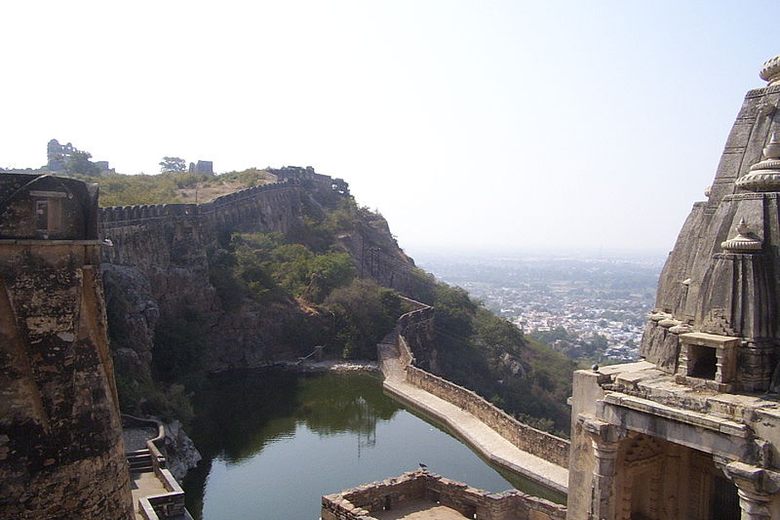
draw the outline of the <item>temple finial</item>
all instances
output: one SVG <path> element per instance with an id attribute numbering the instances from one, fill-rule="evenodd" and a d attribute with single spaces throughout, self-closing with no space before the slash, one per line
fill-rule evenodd
<path id="1" fill-rule="evenodd" d="M 763 65 L 759 73 L 760 78 L 768 82 L 768 86 L 772 86 L 780 83 L 780 54 L 766 61 Z"/>
<path id="2" fill-rule="evenodd" d="M 737 235 L 734 237 L 721 243 L 721 247 L 725 250 L 731 252 L 754 252 L 762 249 L 762 241 L 751 233 L 750 227 L 743 216 L 736 227 Z"/>
<path id="3" fill-rule="evenodd" d="M 749 172 L 745 175 L 736 180 L 735 184 L 738 188 L 749 191 L 760 192 L 776 192 L 780 191 L 780 136 L 774 131 L 763 149 L 763 156 L 761 160 L 749 168 Z"/>
<path id="4" fill-rule="evenodd" d="M 778 137 L 777 133 L 773 132 L 768 143 L 767 143 L 763 149 L 763 155 L 765 160 L 767 159 L 776 160 L 780 159 L 780 137 Z"/>

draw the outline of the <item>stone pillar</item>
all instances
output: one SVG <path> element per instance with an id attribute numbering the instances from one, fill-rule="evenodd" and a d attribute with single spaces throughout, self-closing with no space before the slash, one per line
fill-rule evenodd
<path id="1" fill-rule="evenodd" d="M 592 444 L 596 461 L 594 469 L 593 494 L 592 513 L 591 518 L 601 520 L 611 520 L 614 516 L 615 505 L 614 502 L 614 481 L 618 444 L 617 442 L 605 442 L 601 440 L 592 439 Z"/>
<path id="2" fill-rule="evenodd" d="M 589 520 L 613 520 L 615 516 L 616 503 L 615 492 L 615 480 L 616 464 L 619 442 L 622 437 L 616 427 L 598 419 L 590 417 L 581 419 L 583 428 L 588 434 L 591 440 L 595 461 L 592 484 L 591 503 L 589 514 Z"/>
<path id="3" fill-rule="evenodd" d="M 771 520 L 771 516 L 768 505 L 770 499 L 770 495 L 753 491 L 750 485 L 744 487 L 737 481 L 735 481 L 738 487 L 738 493 L 742 512 L 741 516 L 741 520 Z"/>
<path id="4" fill-rule="evenodd" d="M 730 462 L 716 459 L 715 463 L 732 482 L 737 486 L 741 512 L 741 520 L 771 520 L 772 516 L 769 507 L 773 495 L 780 491 L 780 474 L 771 470 L 736 461 Z"/>

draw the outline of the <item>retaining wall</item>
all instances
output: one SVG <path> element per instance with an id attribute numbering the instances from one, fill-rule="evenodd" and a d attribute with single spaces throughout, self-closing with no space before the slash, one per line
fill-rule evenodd
<path id="1" fill-rule="evenodd" d="M 420 334 L 420 329 L 424 327 L 431 329 L 434 309 L 429 306 L 415 302 L 423 307 L 402 315 L 397 322 L 398 337 L 397 346 L 405 371 L 406 381 L 469 412 L 518 448 L 562 467 L 568 467 L 569 461 L 570 441 L 531 427 L 514 418 L 474 392 L 415 366 L 414 348 L 422 345 L 414 344 L 427 336 Z"/>
<path id="2" fill-rule="evenodd" d="M 412 384 L 455 405 L 472 414 L 513 444 L 520 449 L 563 467 L 568 467 L 570 443 L 566 440 L 528 426 L 515 419 L 472 391 L 413 366 L 408 366 L 406 370 L 406 380 Z"/>
<path id="3" fill-rule="evenodd" d="M 220 230 L 255 230 L 284 233 L 290 230 L 301 214 L 301 184 L 292 181 L 249 188 L 219 197 L 210 202 L 202 204 L 174 204 L 144 205 L 102 208 L 99 213 L 99 225 L 101 237 L 110 240 L 114 247 L 103 248 L 103 262 L 120 265 L 132 265 L 147 273 L 182 265 L 205 267 L 205 249 L 215 241 Z"/>
<path id="4" fill-rule="evenodd" d="M 499 493 L 491 493 L 423 471 L 417 471 L 403 474 L 399 477 L 361 486 L 335 494 L 322 497 L 321 520 L 367 520 L 374 519 L 373 513 L 395 508 L 410 502 L 424 500 L 430 503 L 431 507 L 441 505 L 454 509 L 466 517 L 486 520 L 564 520 L 566 515 L 566 508 L 543 499 L 531 496 L 515 490 Z"/>

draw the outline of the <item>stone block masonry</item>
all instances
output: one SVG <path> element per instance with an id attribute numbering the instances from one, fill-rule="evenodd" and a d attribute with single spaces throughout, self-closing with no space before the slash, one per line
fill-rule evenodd
<path id="1" fill-rule="evenodd" d="M 164 269 L 172 265 L 188 264 L 195 258 L 203 255 L 204 246 L 214 241 L 219 230 L 225 229 L 236 230 L 247 229 L 271 232 L 287 232 L 301 215 L 301 186 L 294 182 L 288 182 L 249 188 L 220 197 L 211 202 L 202 204 L 178 204 L 144 205 L 101 208 L 99 217 L 102 236 L 111 240 L 114 247 L 104 250 L 104 261 L 114 264 L 135 266 L 144 271 Z"/>
<path id="2" fill-rule="evenodd" d="M 19 186 L 0 202 L 0 219 L 3 223 L 0 244 L 0 519 L 40 520 L 71 518 L 129 519 L 132 513 L 129 477 L 123 447 L 112 361 L 108 345 L 103 295 L 99 274 L 100 245 L 96 231 L 96 190 L 88 190 L 82 182 L 45 176 L 14 175 L 10 182 Z"/>
<path id="3" fill-rule="evenodd" d="M 524 424 L 512 417 L 472 391 L 413 366 L 409 366 L 406 370 L 406 378 L 408 382 L 469 412 L 520 449 L 563 467 L 568 466 L 570 444 L 566 440 L 536 429 Z"/>
<path id="4" fill-rule="evenodd" d="M 519 421 L 474 392 L 415 366 L 413 350 L 424 347 L 423 342 L 432 340 L 433 336 L 432 332 L 433 308 L 415 301 L 421 307 L 405 314 L 398 321 L 400 355 L 406 368 L 406 381 L 472 414 L 518 448 L 562 467 L 568 466 L 570 446 L 569 441 L 531 427 Z M 430 329 L 427 334 L 420 331 Z"/>
<path id="5" fill-rule="evenodd" d="M 417 308 L 400 317 L 395 328 L 378 346 L 380 367 L 385 377 L 384 385 L 385 391 L 416 410 L 442 422 L 476 450 L 493 463 L 539 484 L 552 491 L 551 496 L 567 493 L 569 442 L 521 423 L 471 391 L 429 373 L 415 366 L 414 349 L 426 349 L 433 340 L 433 307 L 411 300 L 407 300 Z"/>
<path id="6" fill-rule="evenodd" d="M 393 478 L 361 486 L 322 498 L 321 520 L 369 520 L 379 518 L 389 518 L 385 514 L 410 506 L 420 515 L 427 511 L 450 511 L 449 518 L 476 518 L 487 520 L 564 520 L 566 513 L 564 507 L 514 490 L 501 493 L 490 493 L 423 471 L 415 471 Z"/>

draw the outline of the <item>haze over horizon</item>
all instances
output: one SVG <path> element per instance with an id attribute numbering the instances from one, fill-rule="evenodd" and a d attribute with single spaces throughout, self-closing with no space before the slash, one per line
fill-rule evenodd
<path id="1" fill-rule="evenodd" d="M 712 180 L 725 141 L 746 90 L 765 85 L 757 76 L 762 62 L 780 52 L 770 27 L 780 10 L 776 2 L 597 2 L 376 2 L 299 0 L 281 3 L 138 2 L 130 4 L 34 1 L 3 6 L 4 82 L 0 99 L 0 166 L 24 168 L 44 165 L 46 142 L 53 137 L 91 152 L 95 160 L 108 160 L 120 173 L 156 173 L 162 155 L 213 161 L 219 172 L 256 166 L 311 165 L 319 172 L 347 179 L 358 202 L 381 211 L 409 255 L 427 249 L 507 251 L 543 250 L 668 251 L 692 205 Z"/>

